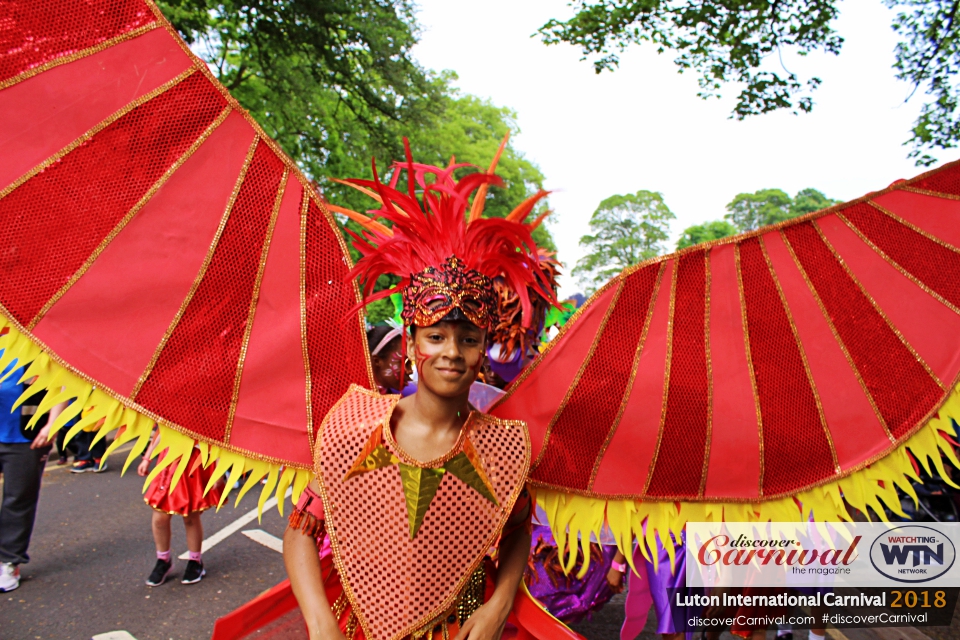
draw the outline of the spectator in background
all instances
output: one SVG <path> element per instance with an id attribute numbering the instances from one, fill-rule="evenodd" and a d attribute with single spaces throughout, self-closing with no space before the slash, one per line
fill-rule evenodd
<path id="1" fill-rule="evenodd" d="M 367 331 L 368 346 L 371 354 L 371 361 L 374 378 L 380 393 L 385 394 L 398 394 L 403 390 L 409 381 L 409 375 L 406 369 L 405 358 L 401 351 L 403 328 L 379 323 Z"/>
<path id="2" fill-rule="evenodd" d="M 74 458 L 74 463 L 70 470 L 73 473 L 82 473 L 87 472 L 100 473 L 107 470 L 107 465 L 104 460 L 101 466 L 102 459 L 108 445 L 106 438 L 103 438 L 93 445 L 93 440 L 96 435 L 96 431 L 81 431 L 74 438 L 71 443 L 77 447 L 77 453 Z"/>
<path id="3" fill-rule="evenodd" d="M 19 565 L 30 561 L 27 553 L 35 519 L 43 470 L 51 448 L 47 416 L 43 416 L 32 429 L 26 429 L 27 424 L 36 412 L 43 393 L 36 394 L 26 400 L 17 410 L 13 406 L 26 387 L 18 381 L 24 372 L 22 368 L 17 368 L 0 383 L 0 472 L 3 476 L 2 504 L 0 504 L 0 592 L 9 592 L 19 587 L 20 579 Z M 65 403 L 54 407 L 49 414 L 54 420 L 65 407 Z M 6 371 L 16 367 L 16 361 Z"/>

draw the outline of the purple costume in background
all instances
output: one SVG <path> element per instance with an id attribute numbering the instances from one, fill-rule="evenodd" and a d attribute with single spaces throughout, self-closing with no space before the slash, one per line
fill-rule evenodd
<path id="1" fill-rule="evenodd" d="M 532 595 L 547 608 L 552 615 L 567 624 L 576 624 L 599 609 L 614 596 L 605 579 L 617 550 L 615 546 L 591 543 L 591 562 L 586 574 L 581 580 L 576 575 L 583 563 L 580 557 L 570 574 L 564 574 L 556 542 L 548 525 L 535 524 L 532 531 L 531 554 L 525 574 L 525 580 Z"/>
<path id="2" fill-rule="evenodd" d="M 693 589 L 686 587 L 685 572 L 684 532 L 674 547 L 675 559 L 672 571 L 668 552 L 658 538 L 656 550 L 658 565 L 655 570 L 654 563 L 645 559 L 637 545 L 634 549 L 633 562 L 640 574 L 629 572 L 628 589 L 625 606 L 625 619 L 621 632 L 621 640 L 634 640 L 641 632 L 645 626 L 651 605 L 655 608 L 658 634 L 676 633 L 686 628 L 686 620 L 702 613 L 702 607 L 677 607 L 675 603 L 676 593 L 683 595 L 694 593 Z M 692 638 L 693 632 L 685 632 L 687 640 Z"/>

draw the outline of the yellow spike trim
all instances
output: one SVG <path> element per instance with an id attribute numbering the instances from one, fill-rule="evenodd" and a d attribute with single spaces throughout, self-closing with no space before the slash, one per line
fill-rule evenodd
<path id="1" fill-rule="evenodd" d="M 5 371 L 14 360 L 26 369 L 19 382 L 32 381 L 16 402 L 15 407 L 38 392 L 46 392 L 29 426 L 34 427 L 37 420 L 55 405 L 66 400 L 75 399 L 50 425 L 49 436 L 51 442 L 68 421 L 79 416 L 79 420 L 65 434 L 66 443 L 81 431 L 96 431 L 95 442 L 113 433 L 113 439 L 102 460 L 127 443 L 133 443 L 122 468 L 123 473 L 142 455 L 150 443 L 156 421 L 128 406 L 54 360 L 7 318 L 0 315 L 0 371 Z M 186 471 L 194 447 L 199 447 L 201 464 L 205 467 L 215 465 L 207 491 L 229 470 L 234 481 L 244 472 L 250 473 L 237 496 L 237 502 L 262 480 L 266 479 L 258 499 L 258 513 L 261 517 L 265 504 L 276 488 L 278 508 L 282 516 L 285 492 L 292 485 L 292 502 L 296 502 L 314 474 L 310 470 L 285 467 L 273 462 L 252 459 L 214 444 L 196 440 L 163 423 L 159 425 L 159 441 L 152 454 L 154 458 L 167 451 L 145 480 L 144 491 L 163 469 L 176 464 L 170 488 L 171 493 Z M 234 485 L 231 481 L 224 490 L 219 507 L 224 504 Z"/>
<path id="2" fill-rule="evenodd" d="M 916 502 L 917 496 L 909 481 L 919 479 L 910 460 L 908 449 L 928 475 L 938 475 L 951 485 L 956 486 L 945 472 L 943 458 L 960 467 L 951 444 L 944 436 L 957 436 L 951 418 L 960 421 L 960 385 L 950 395 L 936 416 L 887 456 L 847 476 L 801 492 L 789 497 L 752 503 L 665 502 L 628 500 L 610 500 L 571 494 L 545 488 L 536 488 L 536 502 L 546 513 L 559 548 L 566 551 L 561 563 L 568 573 L 575 564 L 579 547 L 585 560 L 577 577 L 585 575 L 590 560 L 589 545 L 591 534 L 598 540 L 604 524 L 609 527 L 619 549 L 634 570 L 632 544 L 634 537 L 640 542 L 639 548 L 644 557 L 657 563 L 656 542 L 658 533 L 664 541 L 671 535 L 678 540 L 687 521 L 716 522 L 722 521 L 749 522 L 779 521 L 788 522 L 806 522 L 811 515 L 818 522 L 852 520 L 844 502 L 870 516 L 869 510 L 885 521 L 884 506 L 899 515 L 904 515 L 896 489 L 900 488 Z M 666 549 L 674 566 L 674 546 L 667 543 Z"/>

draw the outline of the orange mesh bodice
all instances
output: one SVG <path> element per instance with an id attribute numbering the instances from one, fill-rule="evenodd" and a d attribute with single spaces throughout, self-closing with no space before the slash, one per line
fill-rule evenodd
<path id="1" fill-rule="evenodd" d="M 382 396 L 353 385 L 326 416 L 318 434 L 315 468 L 325 508 L 326 528 L 330 536 L 336 565 L 347 597 L 367 638 L 374 640 L 395 640 L 420 630 L 448 614 L 473 573 L 498 538 L 525 483 L 530 461 L 530 442 L 523 422 L 501 420 L 476 412 L 470 414 L 456 446 L 447 455 L 427 463 L 416 462 L 401 450 L 391 436 L 390 419 L 399 396 Z M 384 447 L 403 464 L 438 469 L 472 444 L 497 499 L 495 504 L 451 473 L 445 473 L 416 534 L 412 539 L 401 475 L 396 464 L 344 479 L 378 427 L 382 429 Z"/>

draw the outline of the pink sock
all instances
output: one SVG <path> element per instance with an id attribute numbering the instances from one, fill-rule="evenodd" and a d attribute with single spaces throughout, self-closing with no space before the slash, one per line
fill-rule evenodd
<path id="1" fill-rule="evenodd" d="M 172 551 L 168 550 L 163 552 L 157 550 L 157 558 L 166 562 L 171 562 L 171 552 Z"/>
<path id="2" fill-rule="evenodd" d="M 201 552 L 196 552 L 190 551 L 189 554 L 189 560 L 193 561 L 202 562 L 202 556 Z"/>

